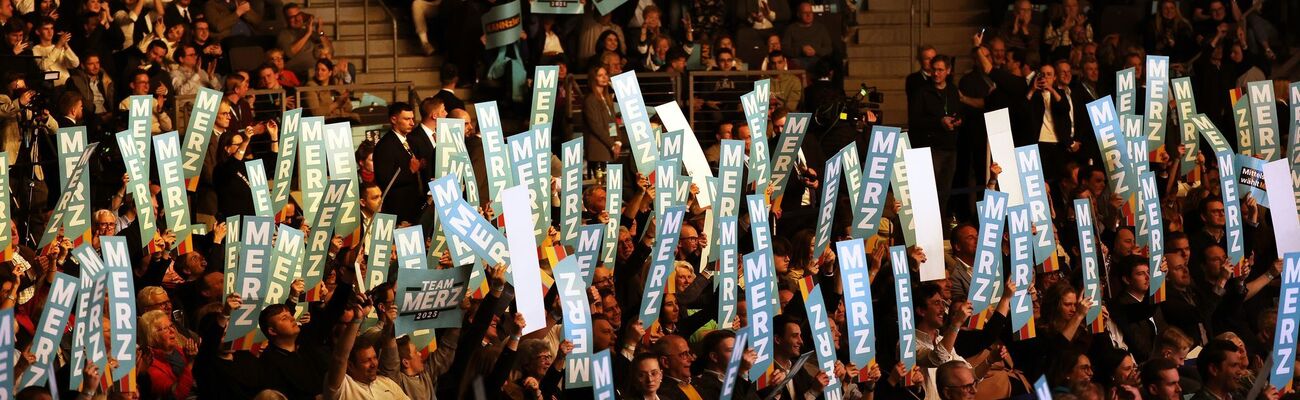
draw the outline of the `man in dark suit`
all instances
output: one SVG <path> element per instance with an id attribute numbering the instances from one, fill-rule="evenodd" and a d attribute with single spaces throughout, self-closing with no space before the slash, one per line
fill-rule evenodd
<path id="1" fill-rule="evenodd" d="M 653 347 L 660 359 L 660 363 L 664 371 L 662 382 L 656 394 L 663 400 L 685 400 L 697 398 L 703 398 L 693 384 L 690 372 L 695 356 L 686 340 L 680 336 L 670 334 L 665 336 L 655 343 Z"/>
<path id="2" fill-rule="evenodd" d="M 720 329 L 707 333 L 701 341 L 700 356 L 705 359 L 704 370 L 691 381 L 697 389 L 702 398 L 720 398 L 732 351 L 736 342 L 736 334 L 732 331 Z M 743 356 L 739 370 L 739 376 L 735 383 L 732 398 L 740 400 L 754 400 L 758 399 L 754 384 L 745 378 L 754 358 L 754 353 L 748 353 Z"/>
<path id="3" fill-rule="evenodd" d="M 1109 91 L 1100 82 L 1100 68 L 1097 59 L 1083 60 L 1079 66 L 1080 74 L 1070 82 L 1070 92 L 1074 109 L 1074 140 L 1082 142 L 1081 157 L 1085 160 L 1092 160 L 1091 165 L 1103 165 L 1101 160 L 1100 151 L 1096 143 L 1095 134 L 1086 110 L 1087 104 L 1108 95 Z"/>
<path id="4" fill-rule="evenodd" d="M 188 26 L 192 26 L 193 22 L 202 15 L 201 11 L 191 5 L 192 0 L 176 0 L 165 6 L 164 15 L 164 22 L 166 26 L 174 26 L 178 24 L 184 24 Z"/>
<path id="5" fill-rule="evenodd" d="M 421 120 L 411 136 L 411 142 L 416 154 L 421 158 L 424 163 L 422 172 L 425 177 L 433 178 L 433 173 L 435 152 L 434 145 L 437 141 L 437 119 L 448 117 L 447 108 L 439 96 L 434 96 L 423 99 L 420 104 L 420 110 Z"/>
<path id="6" fill-rule="evenodd" d="M 909 101 L 917 91 L 931 84 L 931 76 L 933 73 L 931 65 L 931 61 L 937 56 L 937 51 L 932 45 L 922 45 L 917 48 L 916 59 L 920 66 L 920 69 L 908 75 L 905 79 L 905 93 Z"/>
<path id="7" fill-rule="evenodd" d="M 1073 142 L 1070 103 L 1058 86 L 1056 80 L 1056 68 L 1049 64 L 1045 64 L 1040 67 L 1032 82 L 1030 91 L 1026 98 L 1026 111 L 1018 120 L 1020 126 L 1014 133 L 1016 145 L 1038 144 L 1044 174 L 1049 181 L 1056 181 L 1062 174 L 1065 155 L 1071 151 L 1077 151 L 1079 145 Z"/>
<path id="8" fill-rule="evenodd" d="M 441 100 L 445 107 L 444 112 L 449 112 L 456 109 L 465 109 L 465 102 L 456 96 L 455 91 L 459 82 L 459 71 L 455 64 L 451 63 L 444 63 L 441 68 L 440 72 L 441 90 L 433 97 Z"/>
<path id="9" fill-rule="evenodd" d="M 773 368 L 788 375 L 795 374 L 785 385 L 776 386 L 775 384 L 764 389 L 759 393 L 761 398 L 776 390 L 775 399 L 789 400 L 802 399 L 804 393 L 814 392 L 819 393 L 828 382 L 828 377 L 822 372 L 812 372 L 817 370 L 815 363 L 806 363 L 801 370 L 790 371 L 796 360 L 800 357 L 803 345 L 802 332 L 804 323 L 786 314 L 780 314 L 773 319 L 774 345 Z"/>
<path id="10" fill-rule="evenodd" d="M 422 208 L 425 203 L 424 192 L 421 188 L 427 177 L 421 176 L 424 167 L 419 156 L 418 150 L 413 144 L 414 139 L 408 136 L 413 130 L 415 124 L 413 108 L 407 103 L 397 102 L 390 105 L 388 115 L 393 129 L 380 139 L 376 146 L 374 156 L 375 180 L 385 191 L 382 207 L 382 212 L 396 215 L 399 222 L 417 223 Z"/>

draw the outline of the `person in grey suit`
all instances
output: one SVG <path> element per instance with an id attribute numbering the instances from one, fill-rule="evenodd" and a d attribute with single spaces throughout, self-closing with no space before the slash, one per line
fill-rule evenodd
<path id="1" fill-rule="evenodd" d="M 619 122 L 616 116 L 617 105 L 610 86 L 610 77 L 604 67 L 597 66 L 590 69 L 588 76 L 590 89 L 584 99 L 582 112 L 586 125 L 584 132 L 584 144 L 586 158 L 591 168 L 603 168 L 604 164 L 614 162 L 620 158 L 620 154 L 628 141 L 626 132 L 616 127 L 610 128 Z M 610 134 L 612 129 L 616 131 L 616 136 Z"/>

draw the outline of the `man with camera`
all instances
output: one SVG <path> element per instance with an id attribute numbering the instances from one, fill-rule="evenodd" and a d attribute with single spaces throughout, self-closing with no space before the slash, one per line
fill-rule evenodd
<path id="1" fill-rule="evenodd" d="M 277 44 L 280 49 L 284 50 L 287 58 L 285 68 L 301 76 L 311 76 L 307 72 L 313 68 L 316 60 L 313 55 L 317 47 L 331 47 L 331 43 L 324 33 L 321 25 L 322 21 L 313 15 L 303 12 L 298 4 L 294 3 L 285 4 L 283 11 L 288 26 L 278 34 Z"/>

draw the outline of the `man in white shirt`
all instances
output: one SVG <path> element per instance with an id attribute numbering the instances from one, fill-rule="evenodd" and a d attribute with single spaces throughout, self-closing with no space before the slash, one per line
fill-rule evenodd
<path id="1" fill-rule="evenodd" d="M 32 47 L 33 56 L 40 57 L 39 66 L 44 71 L 57 71 L 59 75 L 54 83 L 56 87 L 62 87 L 69 77 L 69 71 L 79 66 L 80 62 L 79 57 L 69 48 L 70 32 L 59 32 L 56 39 L 54 27 L 54 20 L 43 18 L 35 31 L 40 43 Z"/>
<path id="2" fill-rule="evenodd" d="M 329 400 L 350 399 L 368 399 L 409 400 L 409 398 L 392 379 L 379 375 L 379 361 L 374 341 L 357 334 L 364 315 L 368 315 L 373 306 L 369 304 L 352 304 L 350 316 L 345 311 L 346 326 L 336 340 L 336 346 L 333 353 L 333 362 L 326 376 L 324 397 Z"/>

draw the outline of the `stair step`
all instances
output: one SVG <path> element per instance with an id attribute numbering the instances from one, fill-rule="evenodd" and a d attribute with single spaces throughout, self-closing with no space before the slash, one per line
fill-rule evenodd
<path id="1" fill-rule="evenodd" d="M 360 21 L 344 21 L 322 25 L 323 30 L 331 38 L 336 38 L 336 30 L 343 37 L 350 37 L 352 36 L 361 37 L 365 34 L 367 29 L 372 38 L 384 38 L 391 37 L 393 30 L 393 25 L 387 21 L 380 21 L 376 20 L 369 23 L 365 23 Z M 403 32 L 400 27 L 398 29 L 399 35 Z"/>
<path id="2" fill-rule="evenodd" d="M 351 57 L 361 57 L 367 54 L 366 46 L 368 42 L 360 38 L 350 38 L 346 37 L 341 40 L 334 41 L 334 47 L 337 55 Z M 392 56 L 394 47 L 390 36 L 389 38 L 373 38 L 369 43 L 369 54 L 372 59 L 378 56 Z M 397 47 L 397 54 L 402 55 L 417 55 L 424 53 L 419 43 L 414 39 L 404 39 L 399 36 Z"/>
<path id="3" fill-rule="evenodd" d="M 425 71 L 403 71 L 399 69 L 397 75 L 397 81 L 408 81 L 413 83 L 417 86 L 428 85 L 438 86 L 439 82 L 439 72 L 427 70 Z M 386 83 L 394 81 L 392 70 L 380 70 L 372 68 L 369 72 L 363 73 L 359 73 L 355 81 L 362 84 L 369 83 Z"/>
<path id="4" fill-rule="evenodd" d="M 932 24 L 954 24 L 977 25 L 984 24 L 988 20 L 986 11 L 979 9 L 973 10 L 953 10 L 932 13 Z M 909 23 L 909 18 L 912 14 L 908 11 L 888 10 L 873 10 L 857 14 L 857 20 L 859 24 L 876 26 L 881 25 L 905 25 Z M 916 23 L 925 23 L 925 15 L 921 13 L 916 13 L 915 17 Z"/>
<path id="5" fill-rule="evenodd" d="M 930 0 L 931 9 L 935 11 L 962 10 L 983 10 L 988 8 L 988 3 L 984 0 L 944 0 L 938 1 Z M 911 4 L 916 0 L 869 0 L 868 5 L 868 11 L 903 10 L 911 10 Z M 918 13 L 924 12 L 924 8 L 919 5 L 916 6 Z"/>
<path id="6" fill-rule="evenodd" d="M 870 58 L 850 59 L 848 63 L 848 76 L 881 77 L 888 77 L 905 76 L 911 72 L 913 68 L 911 59 L 905 57 L 900 58 Z"/>
<path id="7" fill-rule="evenodd" d="M 426 56 L 418 53 L 415 55 L 399 55 L 397 59 L 397 67 L 399 71 L 410 70 L 438 70 L 442 64 L 442 60 L 440 56 Z M 393 62 L 391 55 L 371 57 L 369 61 L 372 71 L 377 69 L 386 70 L 391 70 Z"/>
<path id="8" fill-rule="evenodd" d="M 304 11 L 314 15 L 319 18 L 323 18 L 323 21 L 340 22 L 365 22 L 368 15 L 372 21 L 382 21 L 387 24 L 387 15 L 382 7 L 372 2 L 369 8 L 361 5 L 339 5 L 337 17 L 335 13 L 335 7 L 331 4 L 327 6 L 323 5 L 306 9 Z"/>

